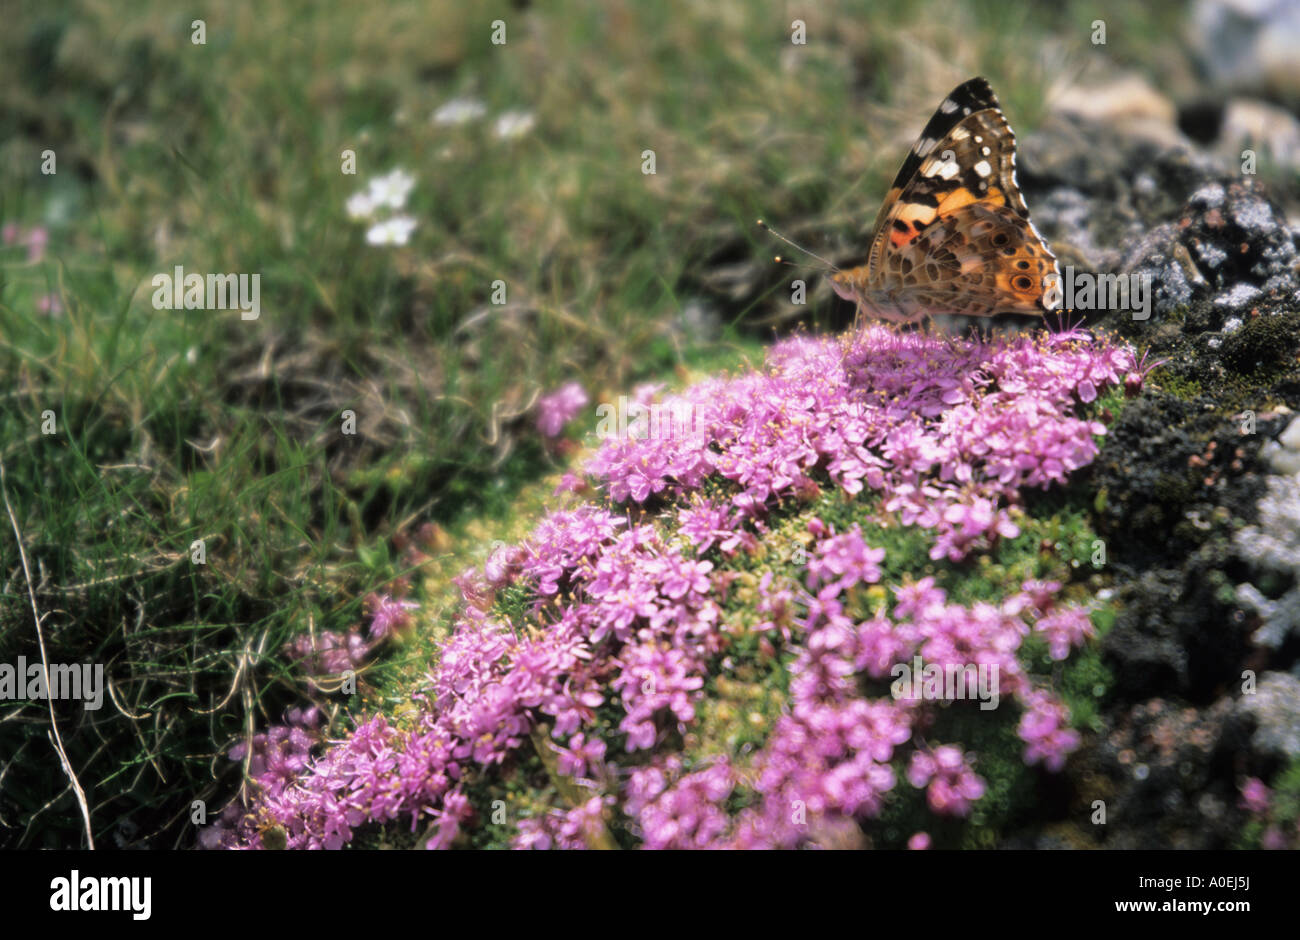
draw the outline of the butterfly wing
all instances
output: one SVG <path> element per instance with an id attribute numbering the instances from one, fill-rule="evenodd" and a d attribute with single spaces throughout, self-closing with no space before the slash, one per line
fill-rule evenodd
<path id="1" fill-rule="evenodd" d="M 1008 205 L 973 201 L 937 217 L 915 240 L 896 250 L 888 249 L 882 254 L 879 282 L 905 320 L 916 320 L 931 312 L 987 317 L 999 312 L 1042 315 L 1045 279 L 1056 272 L 1056 261 L 1027 220 Z"/>
<path id="2" fill-rule="evenodd" d="M 940 105 L 901 168 L 878 215 L 866 264 L 832 277 L 838 293 L 856 300 L 868 312 L 889 320 L 914 321 L 931 312 L 985 316 L 1000 312 L 1043 314 L 1044 277 L 1057 272 L 1055 257 L 1031 223 L 1015 177 L 1015 138 L 986 79 L 975 78 L 957 87 Z"/>
<path id="3" fill-rule="evenodd" d="M 966 117 L 985 110 L 998 108 L 998 102 L 987 80 L 981 77 L 976 77 L 955 88 L 941 103 L 917 139 L 895 178 L 881 206 L 873 227 L 873 243 L 890 208 L 897 203 L 899 195 L 917 173 L 926 157 L 933 152 L 943 153 L 943 148 L 936 149 L 937 145 L 948 137 L 955 127 Z"/>

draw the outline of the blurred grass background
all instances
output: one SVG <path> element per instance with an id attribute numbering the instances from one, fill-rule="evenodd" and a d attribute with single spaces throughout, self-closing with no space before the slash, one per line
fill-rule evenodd
<path id="1" fill-rule="evenodd" d="M 190 800 L 228 801 L 239 779 L 223 748 L 306 693 L 277 650 L 304 630 L 343 629 L 363 617 L 362 597 L 413 575 L 405 545 L 419 544 L 428 593 L 483 549 L 474 540 L 512 527 L 505 515 L 520 487 L 554 472 L 560 461 L 539 442 L 528 408 L 540 392 L 577 378 L 599 403 L 643 380 L 673 381 L 750 357 L 776 327 L 837 328 L 849 313 L 819 288 L 805 308 L 789 304 L 790 269 L 772 265 L 773 244 L 752 226 L 758 215 L 820 252 L 852 258 L 907 147 L 944 93 L 973 74 L 988 75 L 1021 134 L 1040 120 L 1054 81 L 1118 66 L 1186 78 L 1184 59 L 1161 54 L 1182 4 L 942 2 L 592 2 L 199 3 L 10 1 L 0 37 L 0 224 L 49 234 L 42 252 L 13 239 L 0 248 L 0 451 L 52 662 L 103 662 L 114 688 L 102 711 L 59 706 L 64 742 L 89 799 L 96 842 L 108 846 L 190 846 Z M 0 702 L 0 847 L 81 845 L 81 819 L 50 742 L 44 703 Z M 190 272 L 260 272 L 262 315 L 152 309 L 150 278 L 178 264 Z M 343 204 L 369 180 L 398 166 L 417 178 L 408 209 L 418 222 L 407 246 L 370 246 Z M 17 545 L 8 527 L 0 540 L 0 663 L 39 656 Z M 435 125 L 432 112 L 458 98 L 483 102 L 484 118 L 457 125 Z M 534 115 L 530 132 L 503 140 L 494 121 L 508 110 Z M 1107 46 L 1088 43 L 1093 20 L 1108 21 Z M 356 410 L 359 434 L 339 434 L 342 410 Z M 208 564 L 190 564 L 189 545 L 204 538 Z M 808 45 L 791 45 L 792 20 L 806 21 Z M 343 150 L 357 152 L 357 175 L 341 173 Z M 496 279 L 508 284 L 504 307 L 488 300 Z M 56 152 L 57 174 L 41 174 L 42 151 Z M 643 150 L 655 150 L 657 174 L 642 175 Z M 205 20 L 206 44 L 192 44 L 192 20 Z M 496 19 L 506 22 L 506 44 L 489 41 Z M 41 434 L 44 411 L 57 415 L 57 434 Z"/>

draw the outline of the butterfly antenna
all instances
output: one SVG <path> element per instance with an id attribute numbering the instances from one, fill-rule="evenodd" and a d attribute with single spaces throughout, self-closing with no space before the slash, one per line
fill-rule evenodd
<path id="1" fill-rule="evenodd" d="M 763 219 L 758 219 L 756 223 L 760 228 L 766 231 L 792 247 L 817 260 L 828 267 L 832 270 L 838 273 L 841 269 L 828 260 L 817 254 L 799 245 L 780 233 L 773 229 Z"/>
<path id="2" fill-rule="evenodd" d="M 819 273 L 823 270 L 819 265 L 814 265 L 810 263 L 802 263 L 798 264 L 781 255 L 776 255 L 773 259 L 774 263 L 781 265 L 788 266 L 800 271 L 815 271 Z"/>

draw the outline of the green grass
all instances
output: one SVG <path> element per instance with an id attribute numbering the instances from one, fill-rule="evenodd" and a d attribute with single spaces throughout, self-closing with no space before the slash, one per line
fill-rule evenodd
<path id="1" fill-rule="evenodd" d="M 1020 131 L 1038 122 L 1052 72 L 1042 53 L 1061 49 L 1072 69 L 1102 55 L 1136 66 L 1171 14 L 1081 1 L 1023 13 L 998 3 L 825 3 L 808 12 L 809 45 L 790 46 L 788 6 L 776 2 L 703 4 L 561 2 L 519 11 L 508 3 L 393 3 L 378 8 L 301 2 L 194 4 L 11 3 L 0 43 L 0 222 L 49 230 L 45 258 L 29 263 L 22 245 L 0 246 L 0 449 L 52 660 L 104 662 L 116 697 L 99 712 L 59 711 L 70 759 L 88 793 L 95 840 L 108 845 L 191 845 L 190 800 L 224 802 L 239 782 L 221 750 L 310 691 L 276 651 L 304 630 L 343 629 L 362 617 L 361 597 L 406 575 L 425 604 L 425 631 L 374 666 L 359 702 L 330 701 L 341 728 L 352 711 L 396 701 L 432 657 L 450 605 L 447 578 L 540 505 L 545 494 L 517 495 L 560 463 L 537 442 L 526 407 L 537 393 L 576 376 L 602 402 L 642 380 L 671 381 L 751 360 L 772 323 L 835 324 L 823 283 L 805 308 L 787 303 L 789 270 L 771 265 L 772 244 L 752 226 L 758 215 L 840 259 L 852 256 L 905 149 L 944 91 L 972 74 L 988 74 Z M 0 703 L 0 846 L 77 846 L 81 817 L 50 752 L 42 707 Z M 152 309 L 150 279 L 180 263 L 189 271 L 260 273 L 262 316 Z M 398 165 L 418 178 L 408 209 L 419 223 L 407 247 L 371 248 L 342 207 L 367 180 Z M 0 661 L 35 655 L 36 639 L 15 543 L 7 528 L 1 538 Z M 462 127 L 433 127 L 430 112 L 466 94 L 485 102 L 488 119 Z M 396 548 L 430 521 L 446 530 L 418 572 Z M 491 119 L 514 108 L 536 113 L 536 130 L 517 141 L 495 140 Z M 1089 22 L 1107 16 L 1113 43 L 1105 53 L 1086 43 Z M 508 44 L 488 42 L 495 18 L 508 22 Z M 358 435 L 339 433 L 344 409 L 358 413 Z M 488 303 L 495 279 L 509 285 L 504 308 Z M 191 44 L 191 19 L 206 20 L 207 44 Z M 640 173 L 642 150 L 656 150 L 658 174 Z M 343 150 L 356 151 L 358 175 L 340 173 Z M 190 543 L 204 538 L 208 563 L 191 564 Z M 57 153 L 57 173 L 39 172 L 44 149 Z M 64 309 L 53 317 L 37 308 L 51 294 Z M 42 434 L 43 412 L 54 412 L 56 433 Z"/>

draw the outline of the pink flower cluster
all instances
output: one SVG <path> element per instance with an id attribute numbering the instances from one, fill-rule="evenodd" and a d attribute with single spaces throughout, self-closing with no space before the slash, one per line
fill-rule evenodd
<path id="1" fill-rule="evenodd" d="M 1117 384 L 1139 369 L 1129 348 L 1091 342 L 1086 332 L 1074 330 L 1034 339 L 946 347 L 929 336 L 871 327 L 839 338 L 799 337 L 782 342 L 770 350 L 766 372 L 729 379 L 710 379 L 665 402 L 693 409 L 706 433 L 605 442 L 588 465 L 615 503 L 695 490 L 713 473 L 737 483 L 732 524 L 760 512 L 770 498 L 816 486 L 813 476 L 823 474 L 851 495 L 868 488 L 886 494 L 885 510 L 898 513 L 901 521 L 937 530 L 931 557 L 960 560 L 975 547 L 1019 532 L 1006 512 L 1024 486 L 1048 487 L 1093 460 L 1104 425 L 1073 415 L 1074 405 L 1096 399 L 1098 390 Z"/>
<path id="2" fill-rule="evenodd" d="M 544 850 L 552 848 L 574 850 L 590 848 L 604 830 L 604 815 L 606 806 L 612 804 L 613 797 L 603 797 L 597 795 L 576 807 L 568 810 L 553 810 L 540 815 L 521 820 L 518 827 L 519 833 L 510 843 L 513 849 L 533 849 Z"/>
<path id="3" fill-rule="evenodd" d="M 1026 698 L 1026 710 L 1022 716 L 1018 730 L 1020 737 L 1028 743 L 1025 753 L 1026 764 L 1043 763 L 1049 770 L 1058 771 L 1064 766 L 1065 758 L 1079 744 L 1079 735 L 1068 727 L 1068 712 L 1063 703 L 1044 692 L 1029 692 Z"/>
<path id="4" fill-rule="evenodd" d="M 808 589 L 813 590 L 824 584 L 818 594 L 819 598 L 835 597 L 858 583 L 873 583 L 880 580 L 881 572 L 878 566 L 885 554 L 883 549 L 871 549 L 864 542 L 859 527 L 855 526 L 853 530 L 845 534 L 826 538 L 817 546 L 815 554 L 808 564 Z"/>
<path id="5" fill-rule="evenodd" d="M 359 631 L 351 630 L 345 632 L 323 631 L 317 636 L 303 633 L 292 640 L 285 651 L 288 657 L 298 663 L 308 675 L 318 677 L 337 677 L 350 670 L 359 669 L 369 654 L 371 648 Z"/>
<path id="6" fill-rule="evenodd" d="M 302 634 L 291 640 L 285 651 L 288 657 L 298 663 L 308 675 L 316 677 L 337 677 L 350 670 L 358 670 L 375 648 L 394 632 L 407 626 L 410 621 L 410 611 L 419 608 L 415 602 L 396 600 L 386 595 L 372 595 L 369 600 L 372 612 L 369 631 L 371 638 L 368 642 L 356 626 L 344 632 L 326 630 L 316 634 Z"/>
<path id="7" fill-rule="evenodd" d="M 960 749 L 949 745 L 936 747 L 932 752 L 920 750 L 913 752 L 907 775 L 910 783 L 918 789 L 927 789 L 927 803 L 935 813 L 943 815 L 966 816 L 969 812 L 971 803 L 984 795 L 985 784 L 972 770 Z"/>
<path id="8" fill-rule="evenodd" d="M 684 849 L 716 847 L 720 839 L 730 829 L 731 821 L 722 805 L 735 786 L 729 763 L 722 759 L 703 769 L 682 775 L 682 761 L 672 756 L 663 762 L 633 771 L 625 789 L 624 810 L 635 822 L 644 847 L 651 849 Z"/>
<path id="9" fill-rule="evenodd" d="M 938 707 L 926 696 L 894 696 L 881 688 L 898 664 L 997 668 L 998 692 L 1019 710 L 1025 761 L 1058 769 L 1078 742 L 1063 703 L 1032 680 L 1016 657 L 1026 637 L 1038 632 L 1058 660 L 1092 634 L 1086 609 L 1056 605 L 1059 584 L 1030 582 L 1001 603 L 953 604 L 932 578 L 881 588 L 885 558 L 856 525 L 841 533 L 815 518 L 802 582 L 768 571 L 758 580 L 752 617 L 725 614 L 722 602 L 737 572 L 716 570 L 717 560 L 757 547 L 775 499 L 813 499 L 828 482 L 850 495 L 874 489 L 894 522 L 933 529 L 932 558 L 957 558 L 1017 531 L 1007 512 L 1023 486 L 1050 486 L 1093 458 L 1101 425 L 1073 415 L 1073 408 L 1138 369 L 1130 352 L 1075 333 L 968 345 L 872 328 L 838 339 L 795 338 L 774 346 L 763 373 L 704 382 L 679 396 L 706 416 L 703 436 L 607 439 L 589 464 L 609 499 L 548 513 L 525 543 L 496 550 L 481 573 L 471 570 L 456 580 L 464 597 L 461 620 L 433 670 L 420 718 L 401 730 L 376 717 L 318 756 L 256 777 L 257 798 L 248 812 L 204 838 L 207 844 L 261 847 L 268 828 L 283 832 L 289 847 L 338 847 L 362 824 L 406 819 L 430 847 L 451 846 L 476 819 L 468 781 L 494 770 L 548 726 L 561 772 L 592 793 L 583 802 L 517 820 L 516 847 L 582 847 L 599 837 L 611 806 L 620 809 L 645 847 L 792 847 L 854 837 L 905 777 L 935 813 L 963 816 L 984 791 L 974 758 L 956 747 L 925 742 Z M 678 749 L 697 727 L 697 710 L 708 678 L 728 669 L 728 644 L 748 630 L 789 649 L 788 706 L 761 745 L 749 753 L 688 764 Z M 495 602 L 507 584 L 525 588 L 534 601 L 520 622 L 508 621 Z M 382 636 L 406 615 L 391 604 L 376 614 Z M 664 510 L 657 515 L 611 511 L 628 500 Z M 893 598 L 861 620 L 865 595 Z M 976 689 L 965 683 L 952 698 L 976 698 Z M 923 831 L 910 844 L 930 845 Z"/>
<path id="10" fill-rule="evenodd" d="M 948 603 L 945 593 L 928 578 L 896 588 L 892 619 L 882 611 L 858 624 L 846 615 L 842 593 L 851 583 L 806 599 L 805 642 L 790 670 L 790 712 L 780 720 L 757 760 L 758 778 L 752 788 L 764 798 L 756 809 L 741 812 L 726 844 L 741 847 L 796 847 L 837 831 L 844 819 L 871 818 L 897 782 L 892 762 L 930 720 L 931 703 L 914 696 L 863 695 L 860 676 L 889 676 L 895 663 L 908 663 L 916 655 L 937 666 L 997 665 L 999 693 L 1016 697 L 1025 710 L 1018 733 L 1026 743 L 1025 762 L 1045 761 L 1056 770 L 1079 741 L 1075 733 L 1063 728 L 1066 708 L 1048 692 L 1034 688 L 1014 654 L 1032 630 L 1025 618 L 1063 614 L 1076 608 L 1055 608 L 1050 598 L 1061 585 L 1034 581 L 998 606 L 980 602 L 969 607 Z M 931 749 L 918 745 L 912 750 L 906 778 L 916 789 L 925 789 L 929 807 L 936 813 L 964 817 L 985 788 L 961 750 L 947 745 Z M 835 557 L 851 546 L 850 557 L 865 553 L 853 538 L 831 536 L 822 542 L 817 555 Z M 976 699 L 976 688 L 961 684 L 952 691 L 956 698 Z M 868 571 L 865 581 L 878 579 L 878 571 Z"/>

